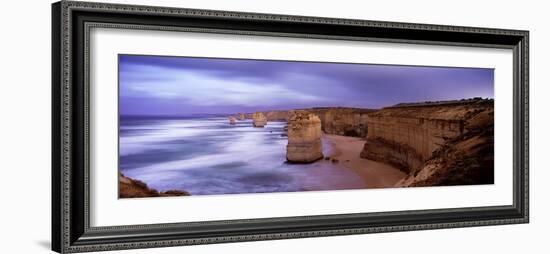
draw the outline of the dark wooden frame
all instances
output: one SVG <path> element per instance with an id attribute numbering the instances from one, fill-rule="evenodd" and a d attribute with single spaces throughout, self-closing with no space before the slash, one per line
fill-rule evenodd
<path id="1" fill-rule="evenodd" d="M 341 19 L 218 11 L 79 2 L 63 1 L 52 4 L 52 250 L 64 253 L 198 244 L 354 234 L 520 223 L 528 223 L 528 70 L 528 31 L 388 22 Z M 476 47 L 513 49 L 514 68 L 513 155 L 514 180 L 513 205 L 507 206 L 473 207 L 463 208 L 310 216 L 203 222 L 102 227 L 89 227 L 88 146 L 88 34 L 90 27 L 111 27 L 115 28 L 245 34 L 251 35 L 391 42 L 434 45 L 454 45 Z"/>

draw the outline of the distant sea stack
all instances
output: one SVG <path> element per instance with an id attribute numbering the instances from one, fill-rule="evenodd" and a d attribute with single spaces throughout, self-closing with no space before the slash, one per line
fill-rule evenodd
<path id="1" fill-rule="evenodd" d="M 238 113 L 238 119 L 241 121 L 245 120 L 246 118 L 245 114 L 243 113 Z"/>
<path id="2" fill-rule="evenodd" d="M 253 126 L 256 127 L 264 127 L 267 123 L 267 119 L 265 115 L 261 112 L 256 112 L 252 114 Z"/>
<path id="3" fill-rule="evenodd" d="M 401 104 L 383 109 L 369 114 L 367 121 L 368 129 L 367 140 L 360 157 L 390 164 L 410 175 L 395 185 L 400 187 L 413 186 L 425 186 L 471 184 L 488 184 L 493 183 L 493 146 L 494 106 L 493 100 L 485 100 L 477 98 L 467 100 Z"/>
<path id="4" fill-rule="evenodd" d="M 230 116 L 229 119 L 229 124 L 231 125 L 235 125 L 236 123 L 236 118 L 232 116 Z"/>
<path id="5" fill-rule="evenodd" d="M 288 140 L 286 157 L 289 162 L 300 163 L 310 163 L 323 158 L 321 138 L 322 133 L 321 128 L 321 121 L 317 115 L 302 110 L 292 111 L 292 115 L 289 117 L 288 128 Z"/>

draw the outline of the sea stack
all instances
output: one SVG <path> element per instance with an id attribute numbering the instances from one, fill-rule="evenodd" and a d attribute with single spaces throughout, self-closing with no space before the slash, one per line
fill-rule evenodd
<path id="1" fill-rule="evenodd" d="M 231 125 L 235 125 L 236 123 L 236 118 L 232 116 L 230 116 L 229 119 L 229 124 Z"/>
<path id="2" fill-rule="evenodd" d="M 288 162 L 301 163 L 310 163 L 322 158 L 323 158 L 322 150 L 321 135 L 322 135 L 320 118 L 316 115 L 305 111 L 294 111 L 292 115 L 290 116 L 288 124 L 288 140 L 286 157 Z"/>
<path id="3" fill-rule="evenodd" d="M 256 127 L 264 127 L 267 123 L 267 119 L 265 115 L 261 112 L 254 112 L 252 116 L 253 122 L 253 126 Z"/>
<path id="4" fill-rule="evenodd" d="M 245 120 L 246 118 L 244 113 L 238 113 L 238 119 L 241 121 Z"/>

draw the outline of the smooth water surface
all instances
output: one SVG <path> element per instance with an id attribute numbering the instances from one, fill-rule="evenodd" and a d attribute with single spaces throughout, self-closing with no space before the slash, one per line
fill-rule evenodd
<path id="1" fill-rule="evenodd" d="M 127 176 L 140 180 L 160 191 L 175 189 L 187 191 L 194 195 L 243 193 L 282 192 L 314 190 L 354 189 L 365 187 L 363 181 L 351 170 L 323 160 L 310 164 L 288 164 L 285 158 L 287 140 L 284 129 L 286 122 L 270 122 L 263 128 L 253 128 L 251 120 L 237 121 L 236 125 L 230 125 L 226 117 L 179 117 L 175 118 L 159 117 L 120 117 L 119 165 L 121 172 Z M 324 154 L 329 153 L 330 145 L 324 140 L 323 145 Z"/>

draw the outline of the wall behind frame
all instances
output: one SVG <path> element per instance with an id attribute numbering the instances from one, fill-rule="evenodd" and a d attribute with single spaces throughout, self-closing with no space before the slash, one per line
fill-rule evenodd
<path id="1" fill-rule="evenodd" d="M 230 1 L 218 0 L 117 0 L 110 2 L 224 10 L 365 19 L 377 20 L 518 29 L 530 30 L 531 70 L 530 76 L 531 102 L 531 223 L 524 225 L 501 226 L 423 231 L 271 241 L 111 252 L 109 253 L 180 253 L 184 251 L 189 254 L 218 253 L 260 253 L 276 254 L 293 252 L 332 253 L 344 251 L 397 253 L 401 252 L 448 253 L 535 252 L 546 249 L 544 231 L 550 224 L 550 206 L 545 195 L 550 192 L 548 165 L 544 163 L 549 137 L 550 121 L 545 112 L 550 106 L 548 102 L 550 78 L 546 75 L 550 53 L 550 33 L 544 23 L 548 20 L 544 1 L 482 1 L 468 0 L 449 2 L 426 0 L 354 1 L 350 0 L 330 1 L 300 0 L 257 1 L 237 0 Z M 49 253 L 50 223 L 50 1 L 38 0 L 5 2 L 3 6 L 4 14 L 0 16 L 1 21 L 2 41 L 0 49 L 2 71 L 0 77 L 0 162 L 0 185 L 3 207 L 0 219 L 0 234 L 6 239 L 0 247 L 0 253 Z"/>

